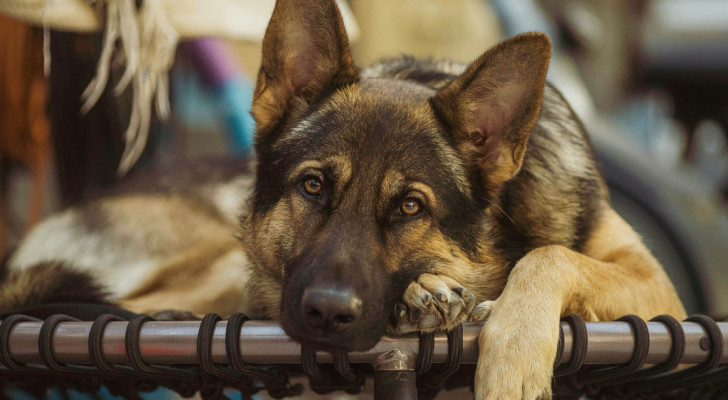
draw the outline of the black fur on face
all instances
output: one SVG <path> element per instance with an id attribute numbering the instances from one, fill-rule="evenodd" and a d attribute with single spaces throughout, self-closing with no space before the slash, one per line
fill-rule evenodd
<path id="1" fill-rule="evenodd" d="M 428 102 L 433 91 L 408 82 L 372 80 L 340 90 L 321 103 L 317 110 L 286 124 L 274 141 L 257 144 L 258 161 L 256 186 L 251 210 L 259 216 L 286 210 L 293 230 L 276 249 L 283 264 L 281 319 L 286 332 L 301 342 L 317 347 L 331 349 L 365 350 L 374 345 L 385 331 L 391 309 L 411 280 L 431 267 L 422 260 L 435 259 L 445 243 L 451 244 L 464 254 L 475 256 L 478 251 L 478 238 L 483 228 L 483 202 L 475 201 L 481 195 Z M 350 292 L 361 301 L 361 314 L 344 328 L 334 331 L 310 324 L 302 300 L 312 287 Z M 402 214 L 401 205 L 406 199 L 415 199 L 421 209 L 415 216 Z M 313 197 L 306 193 L 304 183 L 312 177 L 321 182 L 321 192 Z"/>
<path id="2" fill-rule="evenodd" d="M 283 286 L 283 300 L 281 306 L 281 320 L 285 331 L 295 339 L 314 348 L 329 350 L 337 349 L 356 350 L 367 350 L 376 344 L 385 331 L 387 319 L 381 317 L 392 309 L 394 298 L 391 294 L 393 281 L 385 269 L 381 255 L 377 255 L 372 247 L 367 244 L 367 237 L 377 233 L 374 227 L 355 227 L 360 221 L 354 219 L 330 218 L 324 229 L 327 233 L 320 235 L 307 246 L 302 254 L 291 261 L 285 268 L 286 275 Z M 360 313 L 353 322 L 347 324 L 341 329 L 332 329 L 319 325 L 312 325 L 303 302 L 307 290 L 318 289 L 326 291 L 343 292 L 347 294 L 347 301 L 359 303 Z"/>

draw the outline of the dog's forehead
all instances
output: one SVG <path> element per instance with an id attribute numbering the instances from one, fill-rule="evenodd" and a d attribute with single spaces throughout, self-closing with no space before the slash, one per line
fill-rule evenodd
<path id="1" fill-rule="evenodd" d="M 336 142 L 346 139 L 349 146 L 353 140 L 370 148 L 396 141 L 402 149 L 416 141 L 439 139 L 442 135 L 429 102 L 430 97 L 434 94 L 432 90 L 423 86 L 401 80 L 376 78 L 377 79 L 363 79 L 360 83 L 337 90 L 315 111 L 304 119 L 294 128 L 294 132 L 302 129 L 307 132 L 318 131 L 320 139 Z"/>
<path id="2" fill-rule="evenodd" d="M 436 92 L 431 88 L 412 81 L 392 78 L 371 77 L 362 79 L 359 84 L 362 96 L 367 96 L 372 95 L 377 99 L 381 101 L 406 102 L 416 103 L 423 102 L 427 102 Z"/>
<path id="3" fill-rule="evenodd" d="M 315 110 L 297 122 L 279 139 L 279 149 L 295 147 L 301 155 L 300 149 L 305 148 L 304 159 L 321 159 L 333 157 L 342 157 L 347 159 L 355 171 L 366 171 L 369 176 L 379 175 L 383 178 L 393 167 L 409 178 L 429 180 L 437 175 L 448 176 L 447 180 L 455 184 L 462 193 L 470 194 L 470 187 L 462 161 L 433 112 L 428 100 L 436 93 L 432 89 L 410 82 L 393 79 L 362 79 L 359 84 L 341 89 L 334 93 Z"/>

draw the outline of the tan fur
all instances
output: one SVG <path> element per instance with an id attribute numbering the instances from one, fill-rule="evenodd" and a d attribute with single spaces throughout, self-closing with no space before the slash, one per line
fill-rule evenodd
<path id="1" fill-rule="evenodd" d="M 560 246 L 549 246 L 533 250 L 515 266 L 501 296 L 483 307 L 489 312 L 482 312 L 476 317 L 488 319 L 479 339 L 480 355 L 475 384 L 479 399 L 530 399 L 550 397 L 551 366 L 555 357 L 558 338 L 558 319 L 564 314 L 575 313 L 591 321 L 611 320 L 628 313 L 647 319 L 660 314 L 668 314 L 683 319 L 686 314 L 676 293 L 666 274 L 635 233 L 613 210 L 607 209 L 588 243 L 584 255 Z M 523 354 L 529 354 L 528 360 L 523 358 Z"/>
<path id="2" fill-rule="evenodd" d="M 552 368 L 558 337 L 558 321 L 561 316 L 574 313 L 590 321 L 609 321 L 626 314 L 636 314 L 645 320 L 664 313 L 683 320 L 686 314 L 674 288 L 664 271 L 631 227 L 609 207 L 605 206 L 601 219 L 587 243 L 584 253 L 578 253 L 561 246 L 547 246 L 533 250 L 520 260 L 511 272 L 501 294 L 480 304 L 471 311 L 470 320 L 487 321 L 479 339 L 480 352 L 475 384 L 477 399 L 525 399 L 550 398 Z M 424 315 L 415 324 L 404 328 L 451 327 L 460 320 L 461 315 L 454 315 L 434 300 L 439 293 L 450 293 L 453 285 L 447 288 L 436 280 L 444 281 L 460 268 L 440 271 L 440 275 L 423 275 L 407 289 L 403 300 L 411 308 L 419 308 Z M 471 282 L 458 275 L 456 282 Z M 432 319 L 433 314 L 442 319 Z"/>
<path id="3" fill-rule="evenodd" d="M 121 306 L 134 312 L 152 314 L 165 310 L 183 310 L 198 314 L 214 312 L 223 315 L 227 315 L 237 312 L 250 312 L 250 302 L 244 290 L 245 284 L 249 279 L 245 257 L 234 238 L 217 237 L 199 244 L 191 249 L 181 253 L 174 259 L 157 269 L 154 274 L 140 284 L 138 288 L 118 301 Z"/>
<path id="4" fill-rule="evenodd" d="M 279 317 L 279 305 L 281 301 L 281 288 L 280 281 L 283 275 L 283 261 L 280 257 L 280 253 L 276 251 L 278 246 L 285 247 L 289 252 L 292 245 L 290 236 L 285 235 L 290 231 L 289 223 L 290 219 L 290 205 L 281 201 L 273 210 L 262 218 L 253 218 L 252 212 L 242 221 L 241 242 L 246 252 L 250 257 L 252 273 L 255 278 L 248 281 L 248 288 L 251 298 L 255 299 L 254 305 L 258 314 L 274 319 Z"/>

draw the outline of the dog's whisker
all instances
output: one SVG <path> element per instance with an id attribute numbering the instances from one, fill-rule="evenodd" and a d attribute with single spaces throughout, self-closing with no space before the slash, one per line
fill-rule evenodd
<path id="1" fill-rule="evenodd" d="M 491 201 L 488 199 L 486 199 L 491 205 L 495 207 L 513 223 L 515 224 L 515 221 L 499 206 L 495 204 Z"/>

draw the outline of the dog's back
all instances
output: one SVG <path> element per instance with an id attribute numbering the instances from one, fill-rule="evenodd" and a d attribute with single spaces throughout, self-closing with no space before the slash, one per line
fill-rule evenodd
<path id="1" fill-rule="evenodd" d="M 178 303 L 182 293 L 169 293 L 149 299 L 150 292 L 164 293 L 169 286 L 161 281 L 186 277 L 191 291 L 196 285 L 203 286 L 206 274 L 205 268 L 237 249 L 235 236 L 240 212 L 252 182 L 248 160 L 203 159 L 192 162 L 166 165 L 124 181 L 103 196 L 51 216 L 28 234 L 6 262 L 7 276 L 1 289 L 0 312 L 36 304 L 68 300 L 68 292 L 75 293 L 74 300 L 98 301 L 102 299 L 117 301 L 138 311 L 147 312 L 190 304 L 191 310 L 203 311 L 192 302 L 210 303 L 188 292 L 188 302 Z M 233 278 L 243 273 L 230 268 Z M 68 285 L 50 284 L 67 281 Z"/>

